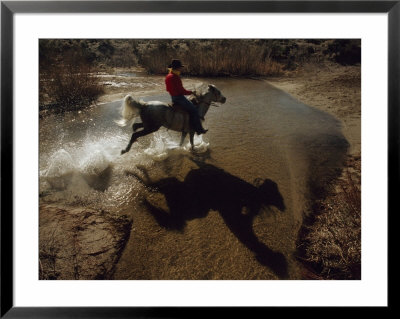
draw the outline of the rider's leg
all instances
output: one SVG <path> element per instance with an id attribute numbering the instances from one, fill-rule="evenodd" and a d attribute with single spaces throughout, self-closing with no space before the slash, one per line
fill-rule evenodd
<path id="1" fill-rule="evenodd" d="M 207 132 L 207 130 L 204 130 L 201 123 L 197 108 L 185 97 L 183 95 L 181 96 L 173 96 L 172 99 L 173 102 L 182 106 L 189 114 L 191 124 L 197 133 L 200 134 Z"/>

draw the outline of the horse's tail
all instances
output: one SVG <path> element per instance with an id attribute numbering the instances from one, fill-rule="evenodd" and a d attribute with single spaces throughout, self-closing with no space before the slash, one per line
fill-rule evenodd
<path id="1" fill-rule="evenodd" d="M 122 117 L 119 121 L 114 121 L 120 126 L 125 126 L 132 122 L 134 118 L 140 115 L 140 111 L 142 110 L 145 105 L 145 102 L 141 101 L 136 101 L 131 95 L 127 95 L 124 99 L 122 104 L 121 113 Z"/>

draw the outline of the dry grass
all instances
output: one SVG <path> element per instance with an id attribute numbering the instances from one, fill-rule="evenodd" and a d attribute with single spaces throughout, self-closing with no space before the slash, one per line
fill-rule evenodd
<path id="1" fill-rule="evenodd" d="M 353 161 L 353 167 L 347 168 L 337 184 L 337 190 L 325 199 L 317 202 L 314 214 L 304 225 L 298 242 L 299 254 L 299 259 L 303 261 L 308 266 L 304 276 L 308 279 L 361 279 L 361 199 L 360 176 L 360 159 Z"/>
<path id="2" fill-rule="evenodd" d="M 233 75 L 237 76 L 278 75 L 282 73 L 284 65 L 276 61 L 271 58 L 272 46 L 268 43 L 258 43 L 253 40 L 189 40 L 185 41 L 160 41 L 152 43 L 139 50 L 140 62 L 150 73 L 156 74 L 165 73 L 167 65 L 170 63 L 171 59 L 179 57 L 186 65 L 185 73 L 190 75 L 207 76 L 229 76 Z"/>

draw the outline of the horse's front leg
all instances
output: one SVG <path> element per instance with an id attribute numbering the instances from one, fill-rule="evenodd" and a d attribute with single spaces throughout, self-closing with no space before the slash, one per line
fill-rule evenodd
<path id="1" fill-rule="evenodd" d="M 180 148 L 182 146 L 187 135 L 187 132 L 182 132 L 180 144 Z"/>
<path id="2" fill-rule="evenodd" d="M 189 138 L 190 137 L 191 148 L 193 152 L 194 149 L 194 133 L 195 135 L 194 131 L 192 131 L 188 134 L 190 134 Z"/>
<path id="3" fill-rule="evenodd" d="M 130 150 L 132 145 L 139 137 L 147 135 L 156 131 L 160 128 L 158 126 L 157 128 L 147 129 L 141 130 L 143 131 L 135 132 L 133 133 L 129 142 L 127 146 L 124 150 L 121 151 L 121 155 L 125 154 L 126 153 Z"/>

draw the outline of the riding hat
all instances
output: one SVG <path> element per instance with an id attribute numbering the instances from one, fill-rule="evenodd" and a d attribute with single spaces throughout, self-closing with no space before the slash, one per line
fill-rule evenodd
<path id="1" fill-rule="evenodd" d="M 181 67 L 185 67 L 184 66 L 181 61 L 177 59 L 173 59 L 171 63 L 168 67 L 171 68 L 176 69 Z"/>

